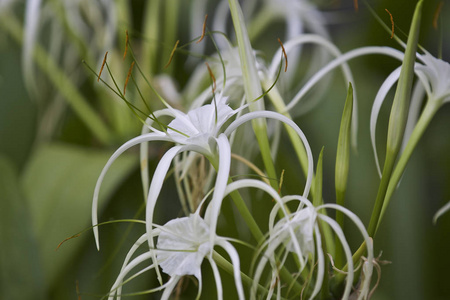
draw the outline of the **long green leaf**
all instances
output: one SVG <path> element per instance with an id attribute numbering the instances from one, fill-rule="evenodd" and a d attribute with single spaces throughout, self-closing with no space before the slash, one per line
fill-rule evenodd
<path id="1" fill-rule="evenodd" d="M 29 207 L 22 194 L 20 188 L 17 171 L 9 160 L 0 155 L 0 252 L 0 299 L 15 299 L 19 300 L 44 299 L 45 293 L 45 289 L 44 280 L 37 241 L 32 229 Z"/>
<path id="2" fill-rule="evenodd" d="M 64 246 L 55 252 L 56 248 L 61 241 L 90 226 L 92 199 L 94 188 L 98 177 L 104 165 L 110 156 L 110 152 L 92 150 L 65 145 L 57 145 L 53 144 L 38 148 L 24 172 L 22 180 L 22 187 L 29 203 L 34 231 L 38 240 L 44 266 L 45 274 L 49 283 L 53 282 L 64 269 L 82 244 L 82 240 L 86 238 L 94 239 L 87 234 Z M 113 165 L 103 183 L 100 198 L 100 208 L 105 205 L 106 201 L 137 164 L 137 157 L 123 155 Z"/>

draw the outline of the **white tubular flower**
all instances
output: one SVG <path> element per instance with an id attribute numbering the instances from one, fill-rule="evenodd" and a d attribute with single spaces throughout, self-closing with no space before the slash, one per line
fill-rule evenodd
<path id="1" fill-rule="evenodd" d="M 210 232 L 210 226 L 199 216 L 198 211 L 190 216 L 172 220 L 154 230 L 152 236 L 158 236 L 156 248 L 138 256 L 131 261 L 131 258 L 137 249 L 146 242 L 148 236 L 144 235 L 134 244 L 127 255 L 122 268 L 116 280 L 111 289 L 108 300 L 121 299 L 122 287 L 125 283 L 151 269 L 155 268 L 159 265 L 164 273 L 170 276 L 170 279 L 159 287 L 148 291 L 153 292 L 164 290 L 161 299 L 168 299 L 179 281 L 184 276 L 189 275 L 193 275 L 199 280 L 199 289 L 196 299 L 200 298 L 202 290 L 202 284 L 201 265 L 206 258 L 209 261 L 215 277 L 218 299 L 223 300 L 223 291 L 220 274 L 216 264 L 212 257 L 212 252 L 215 245 L 222 247 L 230 257 L 234 268 L 235 283 L 239 299 L 241 300 L 245 299 L 241 280 L 239 256 L 234 248 L 225 238 L 214 235 L 211 245 Z M 154 260 L 151 265 L 145 267 L 131 276 L 125 282 L 124 279 L 136 266 L 150 259 Z"/>

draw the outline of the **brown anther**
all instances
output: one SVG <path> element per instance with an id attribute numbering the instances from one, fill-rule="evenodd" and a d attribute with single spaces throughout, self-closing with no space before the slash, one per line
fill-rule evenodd
<path id="1" fill-rule="evenodd" d="M 281 195 L 281 190 L 283 183 L 284 176 L 285 170 L 283 169 L 280 177 L 280 181 L 278 189 L 278 194 Z"/>
<path id="2" fill-rule="evenodd" d="M 278 41 L 281 47 L 283 55 L 284 55 L 285 59 L 285 67 L 284 71 L 286 72 L 287 71 L 288 63 L 287 55 L 284 47 L 283 44 L 279 38 L 278 37 Z"/>
<path id="3" fill-rule="evenodd" d="M 104 58 L 104 59 L 101 66 L 100 72 L 99 72 L 97 81 L 101 80 L 100 79 L 100 77 L 102 73 L 105 63 L 106 65 L 106 61 L 108 53 L 109 52 L 106 52 Z"/>
<path id="4" fill-rule="evenodd" d="M 200 40 L 197 40 L 196 44 L 200 43 L 204 38 L 205 36 L 206 27 L 206 23 L 208 15 L 206 14 L 205 16 L 203 25 L 202 30 L 202 34 L 200 38 L 198 39 Z"/>
<path id="5" fill-rule="evenodd" d="M 56 251 L 59 249 L 62 244 L 69 240 L 73 238 L 79 237 L 81 234 L 76 234 L 70 237 L 65 239 L 60 243 L 59 244 L 55 250 Z"/>
<path id="6" fill-rule="evenodd" d="M 134 66 L 135 62 L 133 61 L 131 64 L 131 65 L 128 72 L 124 86 L 123 94 L 125 95 L 126 92 L 126 88 L 130 77 L 132 72 L 132 70 Z"/>
<path id="7" fill-rule="evenodd" d="M 390 36 L 391 40 L 394 36 L 394 22 L 392 14 L 387 10 L 389 9 L 385 9 L 385 11 L 389 14 L 391 23 L 391 38 Z"/>
<path id="8" fill-rule="evenodd" d="M 214 93 L 216 89 L 216 80 L 214 75 L 208 63 L 206 61 L 205 63 L 206 65 L 210 75 L 213 81 L 213 91 L 212 89 L 213 93 Z"/>
<path id="9" fill-rule="evenodd" d="M 126 30 L 126 41 L 124 54 L 123 56 L 123 60 L 125 60 L 127 53 L 128 46 L 129 40 L 128 30 Z"/>
<path id="10" fill-rule="evenodd" d="M 179 42 L 179 40 L 177 40 L 173 49 L 170 55 L 168 63 L 166 64 L 164 68 L 167 68 L 171 63 L 175 52 L 178 46 Z"/>
<path id="11" fill-rule="evenodd" d="M 438 25 L 438 21 L 444 2 L 445 1 L 440 1 L 435 11 L 433 18 L 433 25 L 434 29 L 437 29 Z"/>
<path id="12" fill-rule="evenodd" d="M 358 12 L 359 9 L 358 0 L 355 0 L 353 1 L 354 5 L 355 12 Z"/>

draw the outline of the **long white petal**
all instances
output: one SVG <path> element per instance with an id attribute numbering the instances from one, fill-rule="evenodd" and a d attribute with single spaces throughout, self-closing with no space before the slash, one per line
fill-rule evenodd
<path id="1" fill-rule="evenodd" d="M 101 185 L 106 174 L 108 170 L 114 161 L 125 151 L 133 146 L 144 142 L 153 141 L 172 141 L 167 136 L 156 133 L 150 133 L 148 134 L 139 136 L 130 140 L 117 149 L 114 153 L 110 158 L 104 167 L 97 181 L 94 192 L 92 208 L 92 220 L 93 230 L 97 248 L 99 250 L 99 246 L 98 227 L 96 226 L 98 223 L 98 218 L 97 214 L 98 206 L 98 199 Z"/>
<path id="2" fill-rule="evenodd" d="M 345 253 L 347 261 L 348 268 L 346 280 L 346 285 L 342 299 L 348 300 L 351 290 L 353 282 L 354 273 L 354 269 L 351 251 L 347 241 L 346 240 L 342 230 L 336 221 L 329 217 L 324 215 L 319 215 L 319 218 L 325 221 L 335 232 L 340 241 Z"/>
<path id="3" fill-rule="evenodd" d="M 302 98 L 318 81 L 332 70 L 342 64 L 351 59 L 355 58 L 359 56 L 371 54 L 382 54 L 394 57 L 401 61 L 402 61 L 404 56 L 403 52 L 401 52 L 392 48 L 384 47 L 366 47 L 355 49 L 344 54 L 332 61 L 316 73 L 303 87 L 295 96 L 290 103 L 286 107 L 287 112 L 294 107 Z"/>
<path id="4" fill-rule="evenodd" d="M 174 289 L 181 278 L 183 276 L 174 275 L 176 276 L 171 277 L 170 279 L 166 284 L 166 289 L 165 287 L 162 297 L 161 295 L 161 300 L 168 300 L 173 290 Z"/>
<path id="5" fill-rule="evenodd" d="M 225 134 L 228 136 L 234 131 L 241 125 L 253 119 L 258 118 L 266 118 L 278 120 L 290 126 L 298 135 L 301 139 L 303 143 L 307 153 L 308 163 L 308 173 L 304 191 L 303 196 L 306 197 L 308 196 L 311 186 L 313 174 L 313 158 L 312 154 L 311 149 L 305 135 L 299 127 L 293 121 L 286 117 L 278 113 L 269 111 L 257 111 L 248 113 L 238 118 L 232 123 L 228 127 L 225 131 Z"/>
<path id="6" fill-rule="evenodd" d="M 379 112 L 388 92 L 398 79 L 400 75 L 401 68 L 399 67 L 393 71 L 386 79 L 381 86 L 376 96 L 372 107 L 370 121 L 370 133 L 372 145 L 373 150 L 377 169 L 381 179 L 381 170 L 376 147 L 376 126 Z"/>
<path id="7" fill-rule="evenodd" d="M 443 215 L 445 213 L 450 210 L 450 202 L 447 203 L 447 204 L 442 207 L 442 208 L 437 211 L 433 218 L 433 222 L 435 225 L 439 217 Z"/>
<path id="8" fill-rule="evenodd" d="M 245 300 L 241 277 L 240 263 L 239 256 L 236 250 L 230 243 L 223 239 L 218 239 L 217 241 L 216 239 L 216 244 L 220 246 L 227 252 L 231 259 L 233 267 L 235 283 L 238 294 L 240 300 Z"/>
<path id="9" fill-rule="evenodd" d="M 113 299 L 118 288 L 120 287 L 121 283 L 126 275 L 134 268 L 141 263 L 149 259 L 152 259 L 153 254 L 151 253 L 153 252 L 147 252 L 145 253 L 140 255 L 131 261 L 126 267 L 121 270 L 116 280 L 111 289 L 111 291 L 108 299 Z M 153 266 L 155 266 L 155 263 L 153 263 Z"/>
<path id="10" fill-rule="evenodd" d="M 150 249 L 154 249 L 153 232 L 152 234 L 153 228 L 152 224 L 153 222 L 153 214 L 156 203 L 169 168 L 174 157 L 182 151 L 184 146 L 175 146 L 167 151 L 161 159 L 154 173 L 148 194 L 146 212 L 146 224 L 147 238 L 149 245 Z M 156 267 L 157 275 L 159 281 L 162 285 L 162 280 L 160 272 L 158 267 Z M 153 251 L 152 253 L 153 257 L 153 261 L 157 264 L 156 255 Z"/>
<path id="11" fill-rule="evenodd" d="M 219 300 L 223 300 L 223 290 L 222 283 L 219 270 L 218 269 L 217 265 L 213 259 L 208 257 L 214 276 L 216 284 L 217 295 L 217 299 Z"/>
<path id="12" fill-rule="evenodd" d="M 221 134 L 216 140 L 218 148 L 219 164 L 217 173 L 216 182 L 212 198 L 205 215 L 205 220 L 210 226 L 210 240 L 212 246 L 216 235 L 216 228 L 221 206 L 224 196 L 229 176 L 231 160 L 231 151 L 229 142 L 227 137 L 225 134 Z"/>

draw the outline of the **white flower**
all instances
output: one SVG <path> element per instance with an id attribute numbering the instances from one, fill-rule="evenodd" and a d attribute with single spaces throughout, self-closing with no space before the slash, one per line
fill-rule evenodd
<path id="1" fill-rule="evenodd" d="M 450 101 L 450 64 L 440 59 L 434 57 L 426 51 L 423 55 L 417 54 L 417 57 L 421 63 L 417 62 L 414 67 L 415 72 L 419 80 L 416 84 L 412 96 L 408 118 L 403 141 L 403 148 L 405 147 L 414 128 L 419 117 L 422 105 L 424 93 L 425 93 L 432 108 L 433 113 L 442 105 Z M 376 143 L 376 126 L 380 109 L 389 91 L 397 81 L 400 75 L 400 66 L 390 74 L 385 80 L 378 91 L 373 104 L 370 123 L 371 140 L 378 172 L 381 178 L 381 170 L 378 158 Z"/>
<path id="2" fill-rule="evenodd" d="M 266 264 L 270 262 L 273 270 L 272 275 L 271 282 L 277 283 L 279 279 L 278 270 L 285 262 L 290 253 L 295 254 L 300 263 L 298 273 L 302 272 L 308 261 L 308 257 L 311 256 L 311 269 L 316 262 L 318 270 L 314 288 L 309 299 L 313 299 L 319 292 L 323 282 L 323 277 L 328 270 L 325 265 L 324 254 L 322 249 L 321 236 L 318 223 L 320 219 L 331 227 L 340 241 L 344 250 L 348 267 L 346 285 L 342 299 L 348 299 L 353 283 L 354 269 L 351 250 L 338 223 L 326 215 L 318 212 L 326 208 L 330 208 L 341 211 L 351 219 L 360 231 L 367 245 L 368 257 L 368 264 L 365 268 L 363 288 L 359 299 L 365 299 L 369 291 L 370 281 L 372 273 L 373 245 L 363 224 L 356 215 L 347 209 L 335 204 L 326 204 L 316 207 L 313 206 L 311 202 L 304 197 L 300 196 L 284 196 L 281 200 L 283 206 L 292 201 L 298 201 L 298 210 L 285 216 L 275 223 L 276 216 L 279 215 L 279 210 L 283 208 L 278 202 L 273 209 L 270 216 L 269 227 L 270 235 L 268 240 L 263 243 L 260 251 L 264 251 L 256 268 L 252 293 L 252 298 L 255 293 L 257 283 L 260 282 Z M 281 245 L 285 245 L 286 250 L 282 256 L 281 262 L 277 262 L 275 258 Z M 317 252 L 317 260 L 315 257 Z M 276 287 L 272 286 L 272 290 Z"/>
<path id="3" fill-rule="evenodd" d="M 434 57 L 434 56 L 427 52 L 423 55 L 418 55 L 419 60 L 421 60 L 424 64 L 416 64 L 415 68 L 418 76 L 422 83 L 426 91 L 428 97 L 430 101 L 450 102 L 450 64 L 440 59 Z"/>
<path id="4" fill-rule="evenodd" d="M 225 97 L 221 97 L 217 104 L 213 103 L 202 106 L 197 109 L 192 110 L 186 114 L 181 112 L 177 114 L 177 116 L 168 126 L 167 134 L 172 138 L 174 142 L 181 144 L 191 144 L 196 145 L 209 150 L 207 151 L 212 153 L 212 150 L 209 145 L 209 139 L 215 137 L 222 126 L 228 119 L 236 113 L 226 104 L 227 98 Z"/>
<path id="5" fill-rule="evenodd" d="M 164 115 L 173 116 L 176 118 L 168 125 L 172 126 L 165 132 L 153 128 L 149 119 L 147 120 L 149 129 L 153 132 L 143 134 L 123 144 L 111 157 L 102 171 L 97 182 L 94 194 L 92 210 L 92 219 L 93 225 L 98 224 L 97 215 L 98 196 L 103 179 L 111 165 L 119 155 L 132 146 L 153 141 L 168 141 L 179 144 L 167 151 L 158 164 L 153 176 L 148 192 L 146 191 L 147 204 L 146 215 L 149 246 L 153 248 L 153 241 L 150 237 L 152 229 L 153 212 L 165 178 L 172 161 L 177 154 L 188 151 L 193 151 L 204 155 L 214 163 L 217 168 L 217 177 L 212 202 L 220 202 L 222 198 L 221 195 L 225 188 L 228 177 L 231 157 L 230 150 L 230 145 L 227 138 L 223 135 L 219 134 L 220 127 L 235 113 L 224 103 L 226 99 L 217 99 L 217 105 L 213 104 L 201 107 L 186 114 L 174 109 L 166 109 L 154 113 L 154 116 L 158 118 Z M 94 227 L 94 235 L 96 239 L 97 248 L 99 248 L 98 237 L 98 228 Z M 211 148 L 210 143 L 215 141 L 217 149 Z M 215 233 L 215 224 L 213 224 L 214 231 Z"/>
<path id="6" fill-rule="evenodd" d="M 188 275 L 193 275 L 199 280 L 199 290 L 196 300 L 200 297 L 202 290 L 202 284 L 201 265 L 206 258 L 209 262 L 214 274 L 217 289 L 218 299 L 222 299 L 223 290 L 220 275 L 216 263 L 212 257 L 212 253 L 214 245 L 222 247 L 229 255 L 233 264 L 235 283 L 239 298 L 241 300 L 245 299 L 240 274 L 240 264 L 239 257 L 235 249 L 225 238 L 214 235 L 213 244 L 211 245 L 209 225 L 199 216 L 198 211 L 190 216 L 172 220 L 154 230 L 152 237 L 158 236 L 157 246 L 155 250 L 151 249 L 147 252 L 138 256 L 131 261 L 131 258 L 135 252 L 147 240 L 147 235 L 143 235 L 132 247 L 127 255 L 122 268 L 116 280 L 111 289 L 109 296 L 110 300 L 121 297 L 122 286 L 127 282 L 148 270 L 155 268 L 159 265 L 164 273 L 170 276 L 169 280 L 161 286 L 149 291 L 152 292 L 164 290 L 161 299 L 169 299 L 170 295 L 177 284 L 182 277 Z M 125 278 L 135 267 L 150 259 L 154 260 L 151 265 L 145 267 L 124 281 Z"/>

